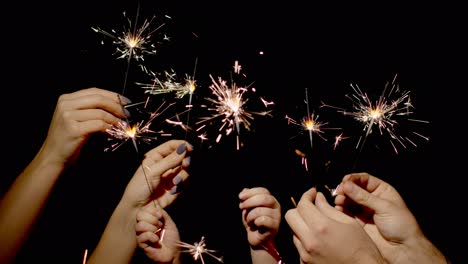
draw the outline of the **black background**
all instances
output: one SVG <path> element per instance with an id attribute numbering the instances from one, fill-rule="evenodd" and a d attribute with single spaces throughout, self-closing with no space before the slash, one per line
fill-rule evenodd
<path id="1" fill-rule="evenodd" d="M 237 195 L 244 187 L 265 186 L 280 200 L 284 212 L 292 206 L 291 196 L 298 200 L 303 192 L 317 183 L 335 184 L 350 171 L 366 171 L 389 182 L 400 191 L 428 237 L 456 264 L 465 258 L 454 239 L 463 237 L 461 219 L 464 212 L 462 159 L 465 155 L 462 105 L 466 82 L 459 81 L 465 70 L 462 17 L 457 6 L 424 4 L 416 6 L 392 3 L 378 5 L 305 3 L 293 1 L 275 3 L 239 1 L 211 3 L 193 1 L 189 3 L 180 2 L 140 1 L 140 19 L 164 15 L 172 17 L 162 30 L 172 39 L 159 48 L 157 54 L 147 58 L 144 63 L 157 71 L 173 68 L 176 72 L 192 74 L 197 61 L 195 76 L 198 85 L 193 104 L 201 103 L 210 81 L 208 75 L 228 77 L 235 60 L 239 61 L 249 80 L 254 81 L 258 93 L 275 102 L 272 118 L 255 118 L 252 131 L 242 133 L 243 149 L 236 150 L 231 138 L 219 144 L 201 144 L 194 135 L 177 134 L 173 137 L 187 137 L 196 148 L 192 158 L 191 177 L 180 197 L 169 210 L 177 223 L 183 240 L 192 243 L 205 236 L 208 247 L 219 251 L 227 263 L 249 263 L 248 246 L 242 224 Z M 115 58 L 112 45 L 99 45 L 103 36 L 92 31 L 91 27 L 120 30 L 125 24 L 122 11 L 132 18 L 138 8 L 136 0 L 123 4 L 108 1 L 65 1 L 61 3 L 10 4 L 3 9 L 10 17 L 3 16 L 3 116 L 3 165 L 7 169 L 1 178 L 1 190 L 5 191 L 14 179 L 35 155 L 44 139 L 59 95 L 93 86 L 121 92 L 127 63 Z M 37 261 L 80 263 L 84 250 L 94 248 L 128 181 L 137 167 L 140 160 L 130 143 L 111 153 L 103 152 L 107 140 L 103 135 L 94 135 L 85 147 L 78 163 L 60 179 L 41 217 L 18 259 L 18 263 Z M 342 106 L 350 102 L 343 97 L 350 92 L 350 83 L 358 84 L 363 90 L 380 89 L 396 75 L 402 89 L 410 90 L 417 119 L 429 120 L 429 124 L 411 124 L 408 130 L 417 130 L 431 139 L 427 142 L 418 142 L 418 148 L 400 149 L 398 156 L 391 150 L 386 139 L 370 136 L 360 155 L 354 148 L 360 130 L 355 123 L 342 123 L 353 135 L 352 139 L 345 140 L 337 151 L 330 151 L 333 134 L 326 134 L 328 142 L 315 137 L 314 148 L 309 158 L 311 166 L 307 174 L 293 149 L 307 146 L 307 138 L 288 126 L 284 116 L 289 115 L 299 119 L 305 114 L 304 102 L 307 87 L 311 111 L 319 112 L 321 101 Z M 298 263 L 298 257 L 285 220 L 276 241 L 286 263 Z M 139 73 L 137 67 L 131 67 L 125 95 L 136 102 L 143 94 L 134 84 Z M 324 111 L 319 117 L 340 120 L 339 115 Z M 148 263 L 139 251 L 134 263 Z M 207 256 L 206 263 L 216 262 Z"/>

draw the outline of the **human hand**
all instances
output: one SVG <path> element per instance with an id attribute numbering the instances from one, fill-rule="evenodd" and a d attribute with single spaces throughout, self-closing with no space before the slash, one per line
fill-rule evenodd
<path id="1" fill-rule="evenodd" d="M 301 263 L 384 263 L 383 258 L 380 254 L 376 246 L 370 238 L 355 219 L 339 211 L 330 205 L 323 194 L 314 188 L 311 188 L 303 194 L 296 208 L 290 209 L 286 212 L 285 218 L 293 233 L 293 241 L 299 253 L 301 259 Z"/>
<path id="2" fill-rule="evenodd" d="M 177 243 L 180 241 L 180 236 L 176 225 L 168 213 L 164 210 L 160 208 L 156 208 L 153 204 L 149 203 L 140 209 L 137 214 L 137 222 L 135 228 L 137 239 L 138 247 L 144 251 L 148 258 L 158 263 L 178 263 L 180 260 L 180 250 Z"/>
<path id="3" fill-rule="evenodd" d="M 98 88 L 88 88 L 71 93 L 61 95 L 58 100 L 48 131 L 46 139 L 39 153 L 49 160 L 60 165 L 64 164 L 73 163 L 76 159 L 83 145 L 92 133 L 99 132 L 103 132 L 115 125 L 127 114 L 120 103 L 129 104 L 130 100 L 116 93 Z"/>
<path id="4" fill-rule="evenodd" d="M 123 200 L 132 207 L 140 207 L 147 204 L 148 202 L 153 201 L 163 209 L 170 204 L 178 197 L 180 185 L 189 177 L 188 168 L 190 164 L 190 153 L 193 149 L 192 145 L 183 140 L 172 139 L 163 143 L 146 153 L 144 159 L 127 186 L 123 196 Z"/>
<path id="5" fill-rule="evenodd" d="M 244 188 L 239 194 L 240 203 L 239 207 L 242 211 L 242 221 L 245 228 L 246 228 L 248 240 L 251 247 L 255 248 L 260 246 L 269 247 L 273 241 L 278 232 L 281 220 L 281 208 L 279 203 L 275 197 L 264 187 L 257 187 L 255 188 Z"/>
<path id="6" fill-rule="evenodd" d="M 385 259 L 391 263 L 440 263 L 445 263 L 445 259 L 442 254 L 424 235 L 414 216 L 408 208 L 403 199 L 394 187 L 378 178 L 367 173 L 354 173 L 345 176 L 336 190 L 337 194 L 335 198 L 335 207 L 356 219 L 376 244 Z"/>

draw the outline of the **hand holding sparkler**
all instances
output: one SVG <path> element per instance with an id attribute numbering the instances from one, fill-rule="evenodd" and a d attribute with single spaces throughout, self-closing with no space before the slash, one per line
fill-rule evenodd
<path id="1" fill-rule="evenodd" d="M 336 208 L 345 212 L 356 220 L 375 243 L 387 262 L 410 263 L 448 263 L 442 252 L 435 247 L 425 236 L 413 215 L 406 205 L 403 199 L 394 187 L 378 178 L 366 173 L 354 173 L 345 176 L 342 182 L 337 189 L 338 196 L 335 199 Z"/>
<path id="2" fill-rule="evenodd" d="M 121 119 L 129 115 L 129 112 L 122 108 L 120 102 L 127 104 L 131 102 L 130 100 L 113 92 L 97 88 L 88 88 L 71 93 L 61 95 L 58 100 L 54 114 L 49 128 L 47 137 L 44 143 L 41 153 L 56 162 L 66 164 L 74 161 L 80 151 L 82 146 L 92 133 L 101 132 L 106 132 L 106 130 L 119 123 Z M 118 97 L 122 98 L 119 101 Z"/>
<path id="3" fill-rule="evenodd" d="M 243 224 L 246 229 L 253 264 L 258 263 L 264 264 L 269 263 L 281 263 L 281 258 L 276 248 L 274 240 L 278 232 L 281 220 L 281 207 L 277 199 L 264 187 L 257 187 L 250 189 L 246 188 L 239 193 L 240 202 L 239 207 L 242 211 L 242 220 Z"/>
<path id="4" fill-rule="evenodd" d="M 127 224 L 135 221 L 138 210 L 144 206 L 150 204 L 156 208 L 164 208 L 171 204 L 180 194 L 178 188 L 189 177 L 188 168 L 190 164 L 190 158 L 189 154 L 194 148 L 184 140 L 177 140 L 173 139 L 161 144 L 155 148 L 147 152 L 141 166 L 137 170 L 128 184 L 120 201 L 113 213 L 96 248 L 90 258 L 87 264 L 98 263 L 130 263 L 135 250 L 137 246 L 135 238 L 135 226 Z"/>
<path id="5" fill-rule="evenodd" d="M 8 242 L 0 247 L 0 263 L 9 263 L 10 259 L 14 257 L 26 239 L 36 219 L 42 211 L 52 189 L 64 170 L 76 160 L 83 146 L 91 134 L 105 131 L 113 125 L 117 124 L 127 114 L 121 107 L 116 93 L 97 88 L 88 88 L 71 93 L 61 95 L 58 100 L 49 128 L 46 139 L 37 154 L 31 162 L 17 178 L 0 202 L 0 233 L 3 240 Z M 128 99 L 122 97 L 123 103 L 130 103 Z"/>
<path id="6" fill-rule="evenodd" d="M 316 188 L 311 188 L 303 194 L 296 208 L 291 209 L 286 212 L 285 218 L 293 233 L 293 241 L 300 255 L 301 263 L 386 263 L 380 253 L 377 247 L 356 220 L 332 207 L 321 192 L 317 192 Z"/>
<path id="7" fill-rule="evenodd" d="M 142 249 L 148 258 L 158 263 L 180 263 L 180 249 L 177 243 L 180 239 L 178 228 L 168 213 L 163 208 L 155 208 L 152 204 L 148 204 L 141 208 L 137 214 L 137 221 L 135 228 L 138 246 Z"/>

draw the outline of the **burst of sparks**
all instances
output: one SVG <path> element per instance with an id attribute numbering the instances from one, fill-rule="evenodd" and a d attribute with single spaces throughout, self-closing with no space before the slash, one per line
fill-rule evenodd
<path id="1" fill-rule="evenodd" d="M 192 255 L 192 256 L 195 261 L 199 260 L 204 264 L 205 264 L 203 257 L 203 254 L 206 254 L 210 256 L 216 260 L 221 263 L 223 263 L 223 257 L 218 257 L 213 254 L 217 250 L 208 249 L 206 246 L 205 239 L 203 235 L 201 239 L 199 242 L 195 242 L 193 245 L 191 244 L 180 241 L 178 242 L 178 246 L 186 249 L 181 251 L 183 252 L 187 252 Z"/>
<path id="2" fill-rule="evenodd" d="M 288 123 L 293 125 L 298 126 L 302 129 L 299 134 L 304 134 L 302 133 L 307 132 L 309 140 L 310 148 L 311 150 L 313 147 L 313 134 L 315 134 L 325 141 L 328 140 L 323 136 L 324 130 L 335 129 L 340 129 L 338 128 L 333 128 L 325 127 L 329 122 L 325 122 L 319 121 L 319 115 L 315 115 L 315 113 L 311 113 L 309 102 L 308 90 L 306 87 L 305 92 L 305 100 L 307 115 L 302 118 L 301 121 L 294 119 L 287 115 L 285 117 Z"/>
<path id="3" fill-rule="evenodd" d="M 182 98 L 188 95 L 192 95 L 196 88 L 196 82 L 192 77 L 187 75 L 183 81 L 178 80 L 174 71 L 169 72 L 165 70 L 165 80 L 161 80 L 155 76 L 157 74 L 151 73 L 154 77 L 152 84 L 138 83 L 136 84 L 140 85 L 144 90 L 145 88 L 145 93 L 156 95 L 170 93 L 175 93 L 176 98 Z M 191 104 L 191 102 L 188 103 Z"/>
<path id="4" fill-rule="evenodd" d="M 202 117 L 196 124 L 201 126 L 196 129 L 199 131 L 206 128 L 206 122 L 212 122 L 216 120 L 221 120 L 218 130 L 218 135 L 216 139 L 216 143 L 219 143 L 223 135 L 229 136 L 234 130 L 236 134 L 237 149 L 240 150 L 240 139 L 241 127 L 245 128 L 247 131 L 251 131 L 251 126 L 255 115 L 266 116 L 270 115 L 271 111 L 262 111 L 258 112 L 254 111 L 249 111 L 246 106 L 248 101 L 249 101 L 245 94 L 249 91 L 256 92 L 253 87 L 250 91 L 248 86 L 239 86 L 234 80 L 230 83 L 220 77 L 216 80 L 211 74 L 210 77 L 212 82 L 209 87 L 215 97 L 209 97 L 205 99 L 213 105 L 207 109 L 213 112 L 212 116 Z M 236 60 L 234 67 L 234 71 L 236 74 L 240 74 L 241 64 L 240 66 Z M 267 107 L 273 103 L 260 98 L 264 106 Z"/>
<path id="5" fill-rule="evenodd" d="M 407 118 L 413 113 L 413 106 L 410 99 L 409 91 L 402 91 L 396 81 L 397 74 L 391 82 L 387 82 L 381 94 L 375 102 L 370 99 L 368 95 L 364 92 L 356 85 L 351 84 L 354 94 L 345 96 L 352 102 L 352 111 L 341 108 L 323 104 L 322 107 L 331 107 L 336 109 L 343 114 L 353 117 L 357 121 L 363 126 L 363 133 L 355 146 L 361 150 L 368 136 L 374 131 L 374 127 L 377 129 L 380 135 L 387 134 L 389 137 L 389 141 L 395 153 L 398 154 L 397 143 L 405 149 L 409 143 L 415 147 L 417 146 L 415 142 L 407 136 L 402 136 L 397 133 L 397 128 L 400 124 L 401 119 L 405 119 L 409 121 L 428 123 L 428 121 Z M 417 132 L 413 132 L 412 134 L 427 141 L 429 138 Z"/>
<path id="6" fill-rule="evenodd" d="M 129 62 L 132 58 L 138 61 L 143 61 L 145 55 L 149 55 L 156 54 L 157 50 L 157 45 L 152 41 L 154 33 L 162 27 L 164 26 L 164 22 L 155 28 L 152 28 L 153 23 L 157 16 L 153 16 L 150 20 L 146 19 L 143 22 L 141 26 L 138 26 L 138 21 L 134 22 L 126 16 L 126 11 L 123 14 L 128 24 L 123 27 L 122 31 L 118 32 L 114 29 L 108 31 L 104 30 L 99 27 L 91 27 L 95 32 L 100 33 L 111 39 L 116 48 L 115 54 L 117 54 L 117 59 L 127 59 Z M 163 40 L 168 40 L 167 36 L 164 35 Z M 139 12 L 137 12 L 136 20 L 138 20 Z M 104 44 L 104 40 L 100 43 Z"/>
<path id="7" fill-rule="evenodd" d="M 171 133 L 166 133 L 162 130 L 158 131 L 153 130 L 150 128 L 155 118 L 161 116 L 165 111 L 171 107 L 175 103 L 172 103 L 166 106 L 164 101 L 158 108 L 157 110 L 151 113 L 149 118 L 145 121 L 143 120 L 131 125 L 127 122 L 123 121 L 119 122 L 117 126 L 114 126 L 107 130 L 107 133 L 111 136 L 110 140 L 117 141 L 112 143 L 110 147 L 106 148 L 105 151 L 114 151 L 117 149 L 129 140 L 132 140 L 135 148 L 138 153 L 137 142 L 143 142 L 148 144 L 157 139 L 157 135 L 164 136 L 171 136 Z M 164 120 L 169 124 L 176 125 L 181 125 L 180 122 L 175 121 L 168 119 Z"/>

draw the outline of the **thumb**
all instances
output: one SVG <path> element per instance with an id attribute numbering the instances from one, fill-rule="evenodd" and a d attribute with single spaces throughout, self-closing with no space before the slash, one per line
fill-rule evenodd
<path id="1" fill-rule="evenodd" d="M 354 220 L 352 218 L 340 211 L 331 206 L 327 201 L 324 195 L 320 192 L 318 192 L 315 200 L 315 204 L 317 207 L 323 214 L 336 221 L 346 223 L 351 222 Z"/>

